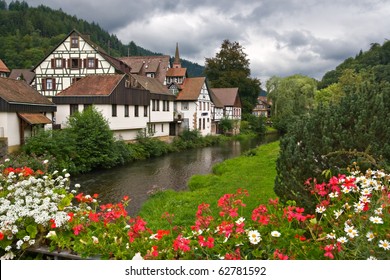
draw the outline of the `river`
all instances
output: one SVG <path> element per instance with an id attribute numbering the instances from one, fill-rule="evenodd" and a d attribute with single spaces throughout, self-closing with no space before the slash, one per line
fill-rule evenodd
<path id="1" fill-rule="evenodd" d="M 196 174 L 208 174 L 212 172 L 212 168 L 215 164 L 240 155 L 244 152 L 259 145 L 277 140 L 278 135 L 267 135 L 263 140 L 255 139 L 240 141 L 229 141 L 216 146 L 194 149 L 168 154 L 161 157 L 134 162 L 126 165 L 105 170 L 101 170 L 85 174 L 72 178 L 73 184 L 79 183 L 81 187 L 79 191 L 85 194 L 99 194 L 99 201 L 104 204 L 107 203 L 117 203 L 125 196 L 129 196 L 131 201 L 126 210 L 132 215 L 136 214 L 151 192 L 163 189 L 173 189 L 179 191 L 188 189 L 187 184 L 190 177 Z"/>

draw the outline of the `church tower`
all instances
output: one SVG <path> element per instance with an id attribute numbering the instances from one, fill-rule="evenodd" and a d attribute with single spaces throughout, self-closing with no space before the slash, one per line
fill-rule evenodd
<path id="1" fill-rule="evenodd" d="M 176 43 L 176 47 L 175 56 L 173 63 L 173 68 L 181 68 L 181 63 L 179 53 L 178 43 Z"/>

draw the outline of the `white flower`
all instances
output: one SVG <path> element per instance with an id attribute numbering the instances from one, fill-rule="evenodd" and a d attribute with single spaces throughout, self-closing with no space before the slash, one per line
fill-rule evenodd
<path id="1" fill-rule="evenodd" d="M 389 241 L 385 240 L 380 240 L 379 243 L 379 247 L 383 248 L 385 250 L 390 250 L 390 245 Z"/>
<path id="2" fill-rule="evenodd" d="M 327 234 L 326 238 L 327 236 L 327 239 L 336 239 L 336 237 L 335 233 L 332 232 L 332 233 Z"/>
<path id="3" fill-rule="evenodd" d="M 366 260 L 376 260 L 378 259 L 373 256 L 371 256 Z"/>
<path id="4" fill-rule="evenodd" d="M 12 253 L 14 252 L 7 252 L 7 253 L 3 255 L 0 259 L 1 260 L 10 260 L 14 258 L 16 256 Z"/>
<path id="5" fill-rule="evenodd" d="M 10 160 L 11 159 L 7 158 L 3 161 L 5 162 L 9 162 Z"/>
<path id="6" fill-rule="evenodd" d="M 384 210 L 380 207 L 376 209 L 375 208 L 374 213 L 377 215 L 381 215 L 382 214 L 382 210 Z"/>
<path id="7" fill-rule="evenodd" d="M 342 244 L 346 243 L 349 241 L 345 238 L 347 237 L 341 237 L 336 240 Z"/>
<path id="8" fill-rule="evenodd" d="M 368 241 L 372 241 L 375 237 L 375 234 L 374 236 L 373 231 L 372 233 L 371 231 L 367 233 L 366 236 Z"/>
<path id="9" fill-rule="evenodd" d="M 243 222 L 244 224 L 245 218 L 244 217 L 240 217 L 238 220 L 237 219 L 235 223 L 238 225 L 242 224 Z"/>
<path id="10" fill-rule="evenodd" d="M 357 230 L 353 228 L 349 228 L 347 232 L 347 234 L 350 238 L 354 238 L 354 237 L 358 236 L 358 232 Z"/>
<path id="11" fill-rule="evenodd" d="M 248 232 L 248 234 L 249 240 L 251 244 L 258 244 L 262 239 L 260 233 L 256 230 L 252 230 Z"/>
<path id="12" fill-rule="evenodd" d="M 271 236 L 276 237 L 280 237 L 281 235 L 281 233 L 277 231 L 272 231 L 271 234 Z"/>
<path id="13" fill-rule="evenodd" d="M 319 206 L 318 208 L 317 206 L 315 212 L 320 213 L 322 213 L 326 211 L 326 208 L 323 206 Z"/>
<path id="14" fill-rule="evenodd" d="M 337 211 L 335 210 L 333 211 L 334 213 L 335 218 L 338 219 L 343 212 L 343 210 L 341 209 Z"/>
<path id="15" fill-rule="evenodd" d="M 144 260 L 143 257 L 142 257 L 140 252 L 136 253 L 132 259 L 133 260 Z"/>
<path id="16" fill-rule="evenodd" d="M 381 218 L 378 216 L 371 216 L 369 219 L 372 223 L 377 224 L 383 224 L 383 222 L 382 218 Z"/>
<path id="17" fill-rule="evenodd" d="M 81 186 L 81 185 L 77 183 L 77 184 L 74 185 L 75 188 L 80 188 Z"/>
<path id="18" fill-rule="evenodd" d="M 329 192 L 329 197 L 332 198 L 337 198 L 338 196 L 338 192 L 331 192 L 330 194 Z"/>
<path id="19" fill-rule="evenodd" d="M 43 161 L 43 164 L 47 164 L 49 161 L 47 159 Z"/>
<path id="20" fill-rule="evenodd" d="M 92 239 L 94 244 L 98 244 L 99 243 L 99 239 L 97 237 L 93 236 L 92 235 Z"/>

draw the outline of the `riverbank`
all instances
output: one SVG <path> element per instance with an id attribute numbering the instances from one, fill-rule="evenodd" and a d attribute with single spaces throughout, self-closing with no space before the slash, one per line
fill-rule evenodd
<path id="1" fill-rule="evenodd" d="M 166 228 L 169 226 L 167 219 L 160 219 L 163 213 L 173 214 L 173 224 L 177 226 L 188 226 L 193 224 L 195 219 L 194 210 L 202 203 L 208 203 L 213 213 L 218 213 L 216 203 L 221 196 L 228 193 L 234 193 L 240 188 L 248 191 L 250 196 L 245 199 L 247 213 L 239 213 L 245 216 L 250 216 L 250 212 L 259 204 L 267 202 L 269 198 L 276 197 L 273 189 L 276 172 L 275 166 L 279 151 L 279 140 L 268 144 L 262 145 L 239 157 L 227 160 L 213 167 L 213 174 L 192 176 L 188 184 L 190 191 L 184 191 L 178 192 L 171 190 L 156 193 L 149 198 L 141 208 L 139 213 L 145 220 L 149 221 L 148 226 L 153 229 Z"/>

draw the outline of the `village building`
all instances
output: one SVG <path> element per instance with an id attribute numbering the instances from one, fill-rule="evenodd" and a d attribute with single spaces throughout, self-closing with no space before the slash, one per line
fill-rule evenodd
<path id="1" fill-rule="evenodd" d="M 268 101 L 266 96 L 259 96 L 257 99 L 257 103 L 255 107 L 252 111 L 252 114 L 256 116 L 261 117 L 270 118 L 271 116 L 271 103 L 269 102 Z"/>
<path id="2" fill-rule="evenodd" d="M 51 101 L 41 95 L 34 89 L 25 82 L 7 78 L 0 78 L 0 138 L 5 147 L 7 147 L 7 152 L 11 152 L 18 149 L 22 145 L 24 144 L 27 138 L 32 136 L 41 129 L 51 129 L 56 107 Z"/>
<path id="3" fill-rule="evenodd" d="M 221 103 L 223 107 L 223 117 L 234 121 L 234 127 L 232 133 L 234 134 L 238 134 L 240 129 L 240 123 L 242 115 L 242 106 L 239 94 L 239 88 L 212 88 L 211 90 L 216 97 Z"/>
<path id="4" fill-rule="evenodd" d="M 165 84 L 165 80 L 166 74 L 170 66 L 170 57 L 167 55 L 162 55 L 158 56 L 137 56 L 119 57 L 118 59 L 127 64 L 131 69 L 129 73 L 156 79 L 162 84 Z"/>
<path id="5" fill-rule="evenodd" d="M 116 138 L 125 141 L 131 141 L 136 139 L 140 132 L 165 140 L 169 137 L 169 128 L 170 124 L 173 120 L 173 102 L 176 97 L 169 92 L 164 86 L 155 79 L 136 75 L 118 74 L 111 75 L 94 75 L 86 76 L 52 98 L 57 107 L 56 122 L 65 128 L 68 117 L 77 111 L 82 111 L 93 105 L 103 116 L 107 121 Z"/>
<path id="6" fill-rule="evenodd" d="M 7 77 L 9 75 L 10 71 L 4 62 L 0 59 L 0 77 Z"/>
<path id="7" fill-rule="evenodd" d="M 29 69 L 12 69 L 10 74 L 9 77 L 10 79 L 21 80 L 25 81 L 27 84 L 32 85 L 35 78 L 35 73 Z"/>
<path id="8" fill-rule="evenodd" d="M 178 134 L 185 130 L 197 130 L 204 136 L 212 133 L 212 101 L 209 93 L 209 89 L 205 77 L 188 78 L 186 68 L 181 67 L 178 45 L 176 45 L 175 57 L 174 59 L 172 68 L 168 69 L 166 77 L 166 83 L 169 90 L 177 96 L 174 109 L 175 132 Z"/>
<path id="9" fill-rule="evenodd" d="M 78 80 L 88 75 L 106 75 L 131 73 L 128 65 L 118 59 L 111 56 L 100 47 L 93 43 L 88 36 L 82 34 L 76 30 L 72 30 L 48 55 L 33 68 L 35 75 L 35 79 L 32 85 L 43 95 L 49 97 L 55 96 L 58 93 L 66 89 Z"/>

